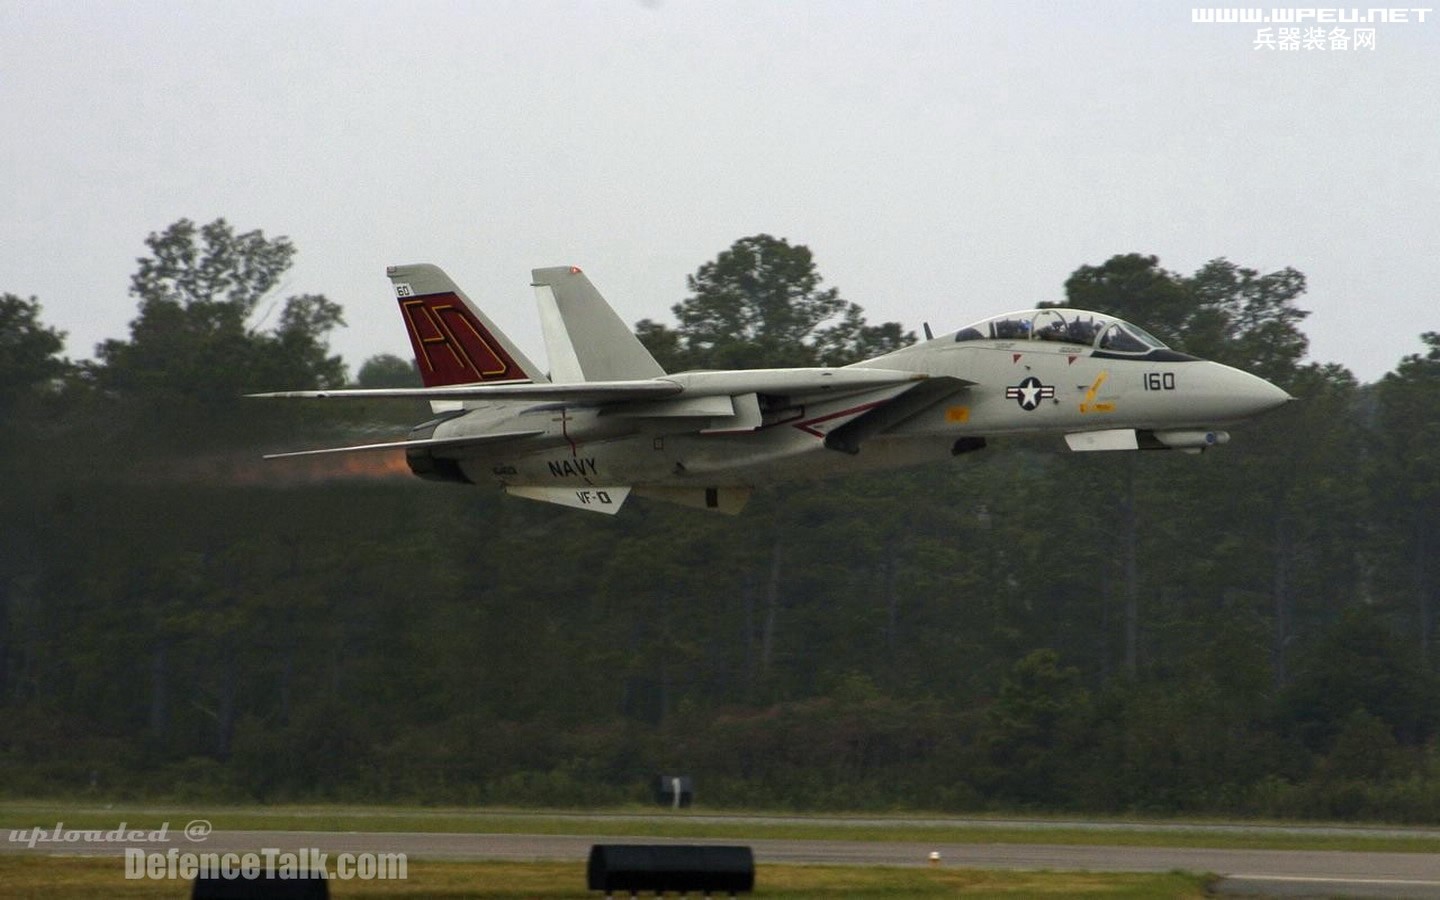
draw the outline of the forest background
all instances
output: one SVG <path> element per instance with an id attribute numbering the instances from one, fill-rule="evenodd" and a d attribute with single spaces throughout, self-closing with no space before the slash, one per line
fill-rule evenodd
<path id="1" fill-rule="evenodd" d="M 1291 268 L 1264 274 L 1220 258 L 1185 276 L 1138 252 L 1079 267 L 1063 286 L 1063 303 L 1129 318 L 1178 348 L 1263 375 L 1302 399 L 1235 431 L 1231 444 L 1211 453 L 1064 454 L 1050 441 L 1007 439 L 947 464 L 760 491 L 738 519 L 639 500 L 612 519 L 412 478 L 401 459 L 261 463 L 260 452 L 397 434 L 429 415 L 423 403 L 304 404 L 243 400 L 248 390 L 417 384 L 411 362 L 381 355 L 350 369 L 327 345 L 344 312 L 324 295 L 273 296 L 297 248 L 219 219 L 202 226 L 185 219 L 149 236 L 130 288 L 139 305 L 128 338 L 105 341 L 90 360 L 70 362 L 37 297 L 0 296 L 0 796 L 585 806 L 643 801 L 662 771 L 695 776 L 698 802 L 714 807 L 1203 813 L 1440 822 L 1440 653 L 1434 645 L 1440 574 L 1440 332 L 1373 385 L 1306 355 L 1304 276 Z M 698 267 L 669 325 L 647 318 L 636 330 L 667 369 L 848 363 L 914 340 L 898 323 L 872 324 L 821 277 L 806 246 L 754 234 Z"/>

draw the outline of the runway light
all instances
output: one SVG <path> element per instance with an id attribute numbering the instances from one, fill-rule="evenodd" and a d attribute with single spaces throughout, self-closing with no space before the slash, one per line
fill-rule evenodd
<path id="1" fill-rule="evenodd" d="M 939 851 L 931 851 L 929 854 L 929 861 L 932 866 L 939 864 L 941 857 Z"/>

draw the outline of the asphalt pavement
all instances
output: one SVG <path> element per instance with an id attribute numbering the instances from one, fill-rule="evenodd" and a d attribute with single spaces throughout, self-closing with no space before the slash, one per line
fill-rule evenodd
<path id="1" fill-rule="evenodd" d="M 857 865 L 862 866 L 926 866 L 933 851 L 939 853 L 941 866 L 1026 870 L 1080 870 L 1111 872 L 1162 872 L 1176 870 L 1221 875 L 1216 892 L 1236 896 L 1440 898 L 1440 854 L 1379 852 L 1232 849 L 995 843 L 933 843 L 830 840 L 622 838 L 579 834 L 557 835 L 387 832 L 216 831 L 195 842 L 176 834 L 168 845 L 145 848 L 160 852 L 174 846 L 183 851 L 243 852 L 275 847 L 283 851 L 311 848 L 328 853 L 403 853 L 412 859 L 483 860 L 560 860 L 584 862 L 593 843 L 745 844 L 753 848 L 757 863 Z M 79 840 L 29 850 L 21 845 L 0 846 L 10 852 L 123 855 L 124 845 Z"/>

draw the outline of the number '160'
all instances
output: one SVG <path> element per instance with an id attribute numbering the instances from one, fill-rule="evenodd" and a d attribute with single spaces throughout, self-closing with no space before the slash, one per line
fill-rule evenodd
<path id="1" fill-rule="evenodd" d="M 1176 386 L 1175 374 L 1171 372 L 1152 372 L 1146 374 L 1144 378 L 1144 387 L 1146 391 L 1174 390 Z"/>

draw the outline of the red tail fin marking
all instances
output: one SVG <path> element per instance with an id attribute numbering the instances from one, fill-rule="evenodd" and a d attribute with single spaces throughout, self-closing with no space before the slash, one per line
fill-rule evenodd
<path id="1" fill-rule="evenodd" d="M 455 294 L 446 293 L 401 299 L 400 303 L 423 382 L 427 387 L 481 382 L 527 380 L 523 370 L 493 339 L 484 326 L 469 313 Z"/>

